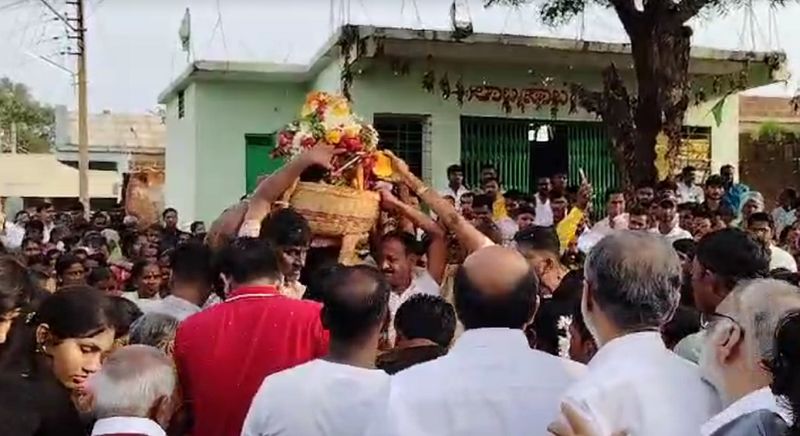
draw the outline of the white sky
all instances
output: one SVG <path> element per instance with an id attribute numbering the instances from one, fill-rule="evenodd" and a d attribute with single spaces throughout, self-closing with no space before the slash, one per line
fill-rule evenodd
<path id="1" fill-rule="evenodd" d="M 305 63 L 330 36 L 333 27 L 345 21 L 349 11 L 349 22 L 356 23 L 422 28 L 449 28 L 449 0 L 86 0 L 88 4 L 88 30 L 90 111 L 145 111 L 155 106 L 158 93 L 186 67 L 186 57 L 179 47 L 178 30 L 186 6 L 192 11 L 192 36 L 195 58 Z M 73 70 L 74 58 L 58 54 L 67 47 L 63 25 L 44 7 L 41 0 L 0 0 L 0 75 L 28 84 L 36 97 L 48 103 L 76 106 L 71 75 L 37 58 L 43 56 Z M 761 5 L 751 14 L 739 12 L 723 17 L 708 17 L 695 23 L 695 44 L 720 48 L 750 50 L 782 49 L 786 51 L 795 77 L 800 75 L 800 4 L 774 12 Z M 535 7 L 483 9 L 481 0 L 470 0 L 470 11 L 476 32 L 544 35 L 620 42 L 626 39 L 615 16 L 603 9 L 592 9 L 574 23 L 557 29 L 547 28 L 538 22 Z M 787 95 L 793 93 L 794 85 L 773 87 L 760 93 Z M 47 0 L 59 11 L 68 11 L 66 0 Z"/>

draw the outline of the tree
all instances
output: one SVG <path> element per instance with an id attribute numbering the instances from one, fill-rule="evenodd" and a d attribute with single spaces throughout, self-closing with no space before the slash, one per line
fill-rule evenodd
<path id="1" fill-rule="evenodd" d="M 54 139 L 55 127 L 54 129 L 55 119 L 53 108 L 38 102 L 32 97 L 27 87 L 23 84 L 12 82 L 9 78 L 0 78 L 0 144 L 3 152 L 9 151 L 14 145 L 15 140 L 18 153 L 45 153 L 50 151 L 50 147 Z"/>
<path id="2" fill-rule="evenodd" d="M 613 143 L 613 154 L 625 186 L 641 181 L 653 182 L 657 178 L 655 149 L 657 136 L 663 131 L 669 139 L 667 157 L 676 156 L 681 143 L 682 123 L 690 101 L 691 87 L 689 76 L 689 61 L 692 30 L 686 23 L 704 10 L 726 10 L 748 4 L 742 0 L 643 0 L 640 10 L 633 0 L 544 0 L 540 10 L 541 19 L 545 24 L 554 25 L 563 24 L 584 11 L 591 2 L 614 9 L 630 41 L 637 88 L 634 96 L 630 94 L 613 63 L 603 71 L 603 90 L 599 92 L 590 91 L 579 85 L 570 86 L 578 104 L 588 111 L 596 114 L 604 121 Z M 519 6 L 532 0 L 484 0 L 487 7 L 497 4 Z M 787 0 L 768 0 L 781 7 Z M 777 68 L 781 59 L 775 59 L 775 65 L 769 65 L 770 69 Z M 743 89 L 745 84 L 739 81 L 737 86 Z"/>

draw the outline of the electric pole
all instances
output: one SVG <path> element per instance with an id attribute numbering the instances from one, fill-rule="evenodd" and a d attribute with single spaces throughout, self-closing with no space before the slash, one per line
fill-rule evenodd
<path id="1" fill-rule="evenodd" d="M 77 56 L 78 78 L 78 119 L 79 141 L 78 147 L 79 151 L 79 199 L 84 208 L 84 212 L 88 218 L 90 202 L 88 176 L 89 164 L 88 141 L 88 120 L 86 53 L 85 32 L 86 34 L 84 0 L 69 0 L 65 3 L 75 8 L 75 17 L 66 16 L 58 11 L 48 0 L 39 0 L 54 16 L 64 23 L 68 31 L 70 40 L 76 40 L 76 50 L 65 53 Z M 71 24 L 76 23 L 77 27 Z"/>
<path id="2" fill-rule="evenodd" d="M 89 166 L 88 135 L 88 119 L 87 80 L 86 60 L 87 54 L 85 39 L 85 17 L 84 0 L 73 0 L 66 3 L 75 6 L 76 16 L 68 20 L 76 22 L 77 27 L 72 29 L 75 35 L 70 37 L 77 41 L 77 49 L 74 54 L 77 58 L 78 108 L 78 118 L 79 184 L 79 198 L 84 209 L 84 213 L 88 216 L 90 209 L 89 184 L 88 176 Z"/>

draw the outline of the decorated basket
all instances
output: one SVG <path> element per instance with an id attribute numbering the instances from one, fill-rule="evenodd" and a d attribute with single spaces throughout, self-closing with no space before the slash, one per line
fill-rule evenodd
<path id="1" fill-rule="evenodd" d="M 340 150 L 330 165 L 334 168 L 325 178 L 324 183 L 298 182 L 284 194 L 283 199 L 306 218 L 315 237 L 340 239 L 341 245 L 340 261 L 346 264 L 354 263 L 356 246 L 367 239 L 379 216 L 380 195 L 369 189 L 374 189 L 378 180 L 390 177 L 392 172 L 391 162 L 387 156 L 378 150 L 379 136 L 373 126 L 365 122 L 352 113 L 349 102 L 345 97 L 321 92 L 311 92 L 307 97 L 299 118 L 282 129 L 277 136 L 275 156 L 292 158 L 319 144 L 326 144 Z"/>
<path id="2" fill-rule="evenodd" d="M 341 237 L 347 235 L 357 235 L 369 233 L 378 219 L 380 198 L 379 194 L 372 191 L 360 190 L 347 187 L 317 183 L 299 182 L 289 197 L 289 204 L 299 213 L 305 217 L 308 222 L 313 234 L 325 237 Z"/>

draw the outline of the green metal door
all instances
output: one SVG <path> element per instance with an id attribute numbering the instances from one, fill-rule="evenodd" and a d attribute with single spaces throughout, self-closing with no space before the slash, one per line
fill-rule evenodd
<path id="1" fill-rule="evenodd" d="M 467 181 L 472 188 L 477 188 L 481 164 L 492 163 L 498 168 L 505 189 L 517 189 L 530 194 L 535 188 L 535 181 L 531 181 L 531 144 L 528 139 L 528 131 L 534 126 L 551 125 L 557 138 L 553 140 L 555 144 L 563 144 L 564 134 L 566 137 L 569 185 L 576 185 L 580 183 L 579 169 L 583 169 L 594 189 L 595 194 L 594 207 L 595 216 L 602 216 L 605 212 L 605 195 L 608 190 L 619 186 L 620 180 L 616 166 L 611 156 L 611 144 L 604 126 L 600 123 L 509 119 L 474 117 L 461 117 L 461 155 Z M 552 167 L 559 166 L 559 162 L 552 162 Z"/>
<path id="2" fill-rule="evenodd" d="M 505 189 L 515 189 L 525 192 L 530 192 L 530 150 L 528 138 L 529 120 L 474 117 L 461 117 L 461 156 L 467 182 L 471 189 L 479 189 L 480 167 L 484 164 L 492 164 L 497 167 L 502 184 Z"/>
<path id="3" fill-rule="evenodd" d="M 609 189 L 619 187 L 620 180 L 616 165 L 611 154 L 611 142 L 603 125 L 599 123 L 571 123 L 563 123 L 566 128 L 568 137 L 569 165 L 569 178 L 570 184 L 580 184 L 580 169 L 583 169 L 589 181 L 593 185 L 595 196 L 593 204 L 595 217 L 602 217 L 605 213 L 605 194 Z"/>
<path id="4" fill-rule="evenodd" d="M 274 134 L 260 135 L 249 135 L 245 135 L 246 154 L 245 158 L 246 174 L 246 192 L 251 193 L 257 185 L 259 177 L 270 174 L 280 168 L 283 163 L 282 159 L 272 158 L 271 153 L 275 146 L 275 138 Z"/>

